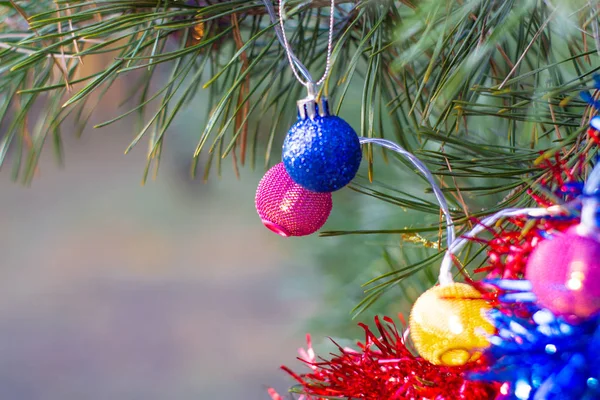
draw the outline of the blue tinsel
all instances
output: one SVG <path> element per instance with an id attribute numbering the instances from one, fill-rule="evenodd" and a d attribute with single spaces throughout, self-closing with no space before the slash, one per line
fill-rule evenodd
<path id="1" fill-rule="evenodd" d="M 506 399 L 525 400 L 585 400 L 600 399 L 600 318 L 596 317 L 574 325 L 544 309 L 540 309 L 531 303 L 526 305 L 522 304 L 520 309 L 533 317 L 527 318 L 516 317 L 513 312 L 494 310 L 489 315 L 499 332 L 490 339 L 492 345 L 485 353 L 491 361 L 491 366 L 488 372 L 475 374 L 471 378 L 475 380 L 487 380 L 509 383 Z M 499 281 L 498 286 L 505 285 L 512 281 Z"/>

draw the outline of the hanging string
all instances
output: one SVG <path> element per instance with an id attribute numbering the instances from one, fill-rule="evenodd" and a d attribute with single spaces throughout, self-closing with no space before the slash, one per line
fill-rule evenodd
<path id="1" fill-rule="evenodd" d="M 439 280 L 440 285 L 445 285 L 453 283 L 452 269 L 453 263 L 453 255 L 457 253 L 473 238 L 483 231 L 487 230 L 491 227 L 498 221 L 504 218 L 522 216 L 526 216 L 539 218 L 544 216 L 564 214 L 564 206 L 553 206 L 548 208 L 511 208 L 503 210 L 485 218 L 479 223 L 469 232 L 456 240 L 449 246 L 443 259 L 440 267 Z"/>
<path id="2" fill-rule="evenodd" d="M 307 88 L 309 95 L 316 95 L 316 88 L 326 80 L 331 70 L 331 57 L 333 46 L 334 12 L 335 10 L 335 0 L 331 0 L 330 9 L 328 40 L 325 70 L 321 78 L 315 82 L 308 70 L 295 55 L 292 50 L 285 33 L 284 18 L 284 0 L 279 0 L 279 13 L 277 18 L 270 0 L 263 0 L 272 23 L 277 24 L 276 29 L 277 36 L 285 51 L 292 71 L 296 79 Z M 303 75 L 304 79 L 300 76 Z"/>
<path id="3" fill-rule="evenodd" d="M 446 199 L 432 174 L 426 166 L 414 155 L 402 147 L 391 141 L 385 139 L 360 137 L 361 144 L 370 143 L 376 144 L 396 152 L 408 160 L 423 175 L 430 185 L 438 202 L 446 220 L 447 244 L 449 249 L 455 241 L 455 236 L 454 225 Z"/>
<path id="4" fill-rule="evenodd" d="M 333 33 L 334 20 L 335 0 L 331 0 L 329 25 L 328 40 L 328 46 L 327 50 L 325 71 L 321 78 L 317 82 L 307 81 L 303 81 L 296 71 L 294 63 L 291 57 L 292 51 L 287 39 L 285 32 L 284 19 L 284 0 L 279 0 L 279 19 L 284 43 L 284 47 L 292 70 L 297 80 L 302 84 L 307 87 L 311 84 L 318 86 L 324 82 L 330 70 L 330 62 L 332 49 Z"/>
<path id="5" fill-rule="evenodd" d="M 267 10 L 270 20 L 273 25 L 278 39 L 282 47 L 286 48 L 285 42 L 282 31 L 279 24 L 278 17 L 270 0 L 262 0 Z M 292 60 L 293 64 L 297 67 L 299 72 L 303 75 L 306 80 L 310 82 L 314 82 L 312 76 L 308 70 L 290 49 L 288 55 Z"/>

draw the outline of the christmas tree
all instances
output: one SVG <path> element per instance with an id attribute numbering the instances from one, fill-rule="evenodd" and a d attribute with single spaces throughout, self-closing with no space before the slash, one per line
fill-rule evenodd
<path id="1" fill-rule="evenodd" d="M 143 144 L 147 147 L 147 164 L 141 167 L 143 182 L 156 174 L 173 123 L 197 95 L 208 97 L 205 124 L 194 132 L 196 145 L 188 151 L 191 178 L 211 179 L 229 167 L 239 175 L 245 167 L 267 171 L 257 196 L 257 208 L 265 225 L 283 236 L 300 236 L 320 230 L 321 240 L 318 249 L 323 276 L 337 277 L 326 297 L 328 301 L 315 322 L 331 335 L 350 338 L 367 333 L 362 345 L 352 349 L 339 345 L 333 355 L 321 360 L 310 349 L 300 356 L 309 367 L 308 374 L 285 368 L 300 384 L 291 390 L 306 398 L 425 399 L 599 399 L 597 356 L 599 294 L 591 284 L 598 261 L 595 211 L 598 180 L 592 172 L 599 143 L 596 96 L 600 32 L 597 1 L 396 0 L 334 1 L 118 1 L 10 1 L 1 2 L 0 66 L 0 166 L 11 169 L 14 180 L 29 184 L 35 178 L 41 152 L 53 147 L 57 160 L 62 163 L 61 126 L 72 124 L 83 130 L 104 93 L 124 80 L 135 81 L 120 113 L 93 127 L 106 130 L 122 119 L 136 114 L 140 124 L 125 152 Z M 462 323 L 459 336 L 450 328 L 437 333 L 422 324 L 424 319 L 442 319 L 456 309 Z M 85 61 L 109 53 L 110 64 L 90 71 Z M 295 209 L 283 204 L 290 192 L 309 206 Z M 566 283 L 544 268 L 565 263 Z M 397 319 L 410 314 L 410 340 Z M 425 344 L 446 342 L 447 353 Z M 587 268 L 573 271 L 573 262 Z M 166 70 L 166 80 L 155 77 Z"/>

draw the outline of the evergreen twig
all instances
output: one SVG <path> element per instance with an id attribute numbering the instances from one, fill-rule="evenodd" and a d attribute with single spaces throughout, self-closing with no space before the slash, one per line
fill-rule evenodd
<path id="1" fill-rule="evenodd" d="M 569 165 L 596 154 L 585 138 L 585 118 L 591 116 L 586 103 L 578 99 L 578 92 L 591 86 L 592 75 L 600 69 L 597 1 L 507 0 L 460 0 L 438 1 L 349 0 L 336 2 L 332 75 L 326 80 L 326 90 L 335 100 L 335 111 L 343 114 L 351 84 L 360 84 L 362 89 L 360 135 L 389 138 L 420 155 L 444 184 L 444 191 L 458 195 L 451 199 L 459 229 L 469 222 L 467 216 L 476 217 L 506 207 L 528 204 L 526 189 L 541 182 L 544 172 L 535 166 L 542 160 L 561 153 Z M 262 2 L 256 0 L 202 1 L 149 0 L 60 0 L 20 1 L 0 1 L 0 127 L 0 167 L 7 161 L 9 150 L 13 153 L 13 176 L 30 183 L 45 140 L 50 135 L 59 159 L 62 155 L 59 125 L 70 116 L 82 130 L 90 115 L 85 109 L 93 95 L 100 99 L 109 87 L 130 74 L 141 74 L 140 83 L 129 95 L 132 108 L 95 126 L 100 129 L 136 112 L 145 122 L 127 150 L 143 140 L 149 141 L 147 175 L 151 163 L 159 160 L 165 138 L 173 121 L 195 94 L 207 89 L 211 110 L 192 156 L 195 171 L 201 152 L 209 152 L 208 162 L 221 168 L 220 159 L 233 154 L 243 165 L 247 158 L 254 165 L 262 148 L 265 167 L 277 156 L 274 143 L 287 129 L 295 115 L 294 101 L 302 95 L 302 88 L 293 81 Z M 416 194 L 426 189 L 399 190 L 383 183 L 393 174 L 374 168 L 379 161 L 372 148 L 366 147 L 369 185 L 356 183 L 354 190 L 399 207 L 424 213 L 431 217 L 419 226 L 324 232 L 325 236 L 356 234 L 419 234 L 433 242 L 438 242 L 438 206 Z M 289 5 L 289 34 L 297 54 L 311 70 L 322 68 L 328 30 L 319 16 L 327 1 L 302 2 L 294 0 Z M 359 310 L 410 275 L 426 269 L 430 262 L 417 262 L 382 276 L 390 279 L 370 289 Z M 80 67 L 87 57 L 109 52 L 115 59 L 106 68 L 82 77 Z M 172 72 L 153 93 L 149 83 L 160 64 L 169 64 Z M 30 121 L 33 107 L 42 101 L 47 112 L 36 122 Z M 436 261 L 440 250 L 428 249 L 429 261 Z M 274 122 L 267 131 L 259 121 L 266 118 Z M 404 162 L 391 156 L 390 163 Z"/>

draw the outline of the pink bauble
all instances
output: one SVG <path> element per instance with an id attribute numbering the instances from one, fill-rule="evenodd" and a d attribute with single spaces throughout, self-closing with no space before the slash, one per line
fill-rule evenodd
<path id="1" fill-rule="evenodd" d="M 286 171 L 283 163 L 279 163 L 271 168 L 264 176 L 258 186 L 255 199 L 256 209 L 264 225 L 272 231 L 284 237 L 293 236 L 304 236 L 314 233 L 324 225 L 332 209 L 332 198 L 331 193 L 316 193 L 303 188 L 292 180 Z"/>
<path id="2" fill-rule="evenodd" d="M 580 235 L 576 227 L 564 233 L 540 242 L 530 256 L 527 264 L 526 277 L 532 284 L 534 293 L 538 299 L 538 303 L 558 315 L 586 318 L 600 311 L 600 242 L 592 237 Z"/>

